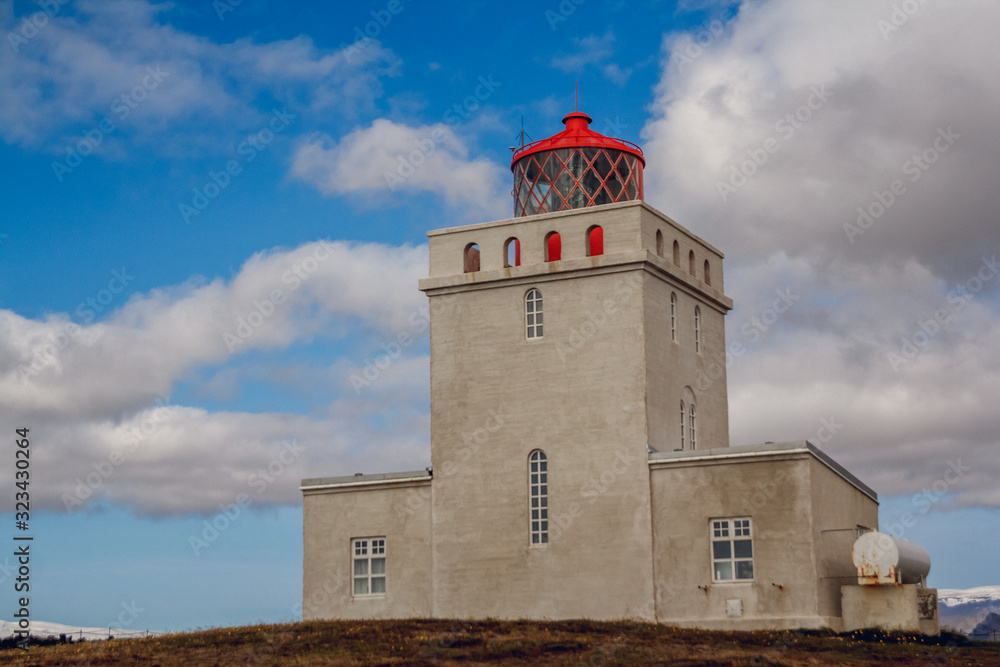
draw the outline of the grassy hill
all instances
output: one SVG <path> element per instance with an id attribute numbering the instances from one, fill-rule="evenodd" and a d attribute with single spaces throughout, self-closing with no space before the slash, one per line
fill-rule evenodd
<path id="1" fill-rule="evenodd" d="M 932 638 L 874 631 L 837 634 L 827 631 L 775 632 L 722 632 L 682 629 L 653 624 L 624 622 L 563 621 L 557 622 L 408 620 L 359 622 L 329 621 L 217 629 L 149 638 L 30 647 L 28 652 L 12 649 L 0 651 L 0 663 L 11 665 L 92 665 L 141 664 L 167 666 L 216 665 L 564 665 L 788 665 L 911 665 L 1000 665 L 1000 645 L 968 641 L 963 636 L 947 634 Z"/>

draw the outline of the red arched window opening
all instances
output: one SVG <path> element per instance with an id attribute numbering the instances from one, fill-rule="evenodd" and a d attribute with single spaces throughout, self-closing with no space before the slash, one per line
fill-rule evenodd
<path id="1" fill-rule="evenodd" d="M 602 227 L 598 226 L 593 226 L 588 230 L 587 237 L 587 256 L 596 256 L 603 255 L 604 250 L 603 233 Z"/>
<path id="2" fill-rule="evenodd" d="M 559 232 L 551 232 L 546 237 L 545 247 L 546 253 L 546 261 L 559 261 L 561 258 L 561 238 Z"/>
<path id="3" fill-rule="evenodd" d="M 504 266 L 508 268 L 511 267 L 516 267 L 521 265 L 521 252 L 520 241 L 515 237 L 511 237 L 505 242 L 504 249 Z"/>
<path id="4" fill-rule="evenodd" d="M 480 250 L 478 244 L 471 243 L 466 246 L 464 254 L 464 272 L 475 272 L 480 270 Z"/>

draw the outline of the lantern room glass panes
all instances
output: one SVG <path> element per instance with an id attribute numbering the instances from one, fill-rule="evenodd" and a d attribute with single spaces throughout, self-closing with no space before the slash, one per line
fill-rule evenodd
<path id="1" fill-rule="evenodd" d="M 636 156 L 614 149 L 589 146 L 577 148 L 563 148 L 531 154 L 520 160 L 514 168 L 515 215 L 520 216 L 578 208 L 615 202 L 640 199 L 642 195 L 642 166 Z"/>

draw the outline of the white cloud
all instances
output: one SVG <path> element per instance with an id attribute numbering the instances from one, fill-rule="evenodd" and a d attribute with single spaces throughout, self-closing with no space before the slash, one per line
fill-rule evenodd
<path id="1" fill-rule="evenodd" d="M 426 272 L 427 248 L 316 241 L 291 250 L 276 250 L 254 254 L 231 280 L 196 281 L 135 296 L 102 321 L 75 327 L 65 313 L 34 320 L 0 309 L 0 421 L 30 425 L 36 447 L 37 481 L 33 480 L 33 498 L 40 508 L 65 509 L 64 494 L 125 504 L 142 513 L 211 512 L 246 491 L 261 504 L 298 502 L 298 480 L 304 477 L 427 465 L 427 418 L 425 411 L 428 364 L 414 346 L 399 350 L 389 367 L 357 391 L 350 376 L 363 373 L 367 361 L 356 352 L 303 379 L 330 389 L 330 407 L 326 414 L 308 416 L 274 413 L 209 412 L 162 402 L 162 398 L 201 369 L 227 368 L 226 363 L 249 351 L 282 349 L 334 333 L 345 326 L 390 343 L 403 331 L 415 339 L 426 338 L 426 299 L 414 286 Z M 259 490 L 251 485 L 255 471 L 268 465 L 292 440 L 303 449 L 282 468 L 281 480 Z"/>
<path id="2" fill-rule="evenodd" d="M 395 72 L 400 61 L 375 41 L 348 56 L 343 51 L 318 49 L 308 37 L 259 44 L 245 38 L 223 45 L 173 27 L 168 21 L 172 6 L 138 0 L 82 1 L 66 4 L 28 39 L 0 48 L 0 85 L 6 92 L 0 100 L 0 135 L 5 141 L 60 152 L 107 119 L 115 126 L 94 152 L 109 154 L 121 149 L 120 139 L 126 134 L 141 142 L 154 142 L 158 149 L 176 155 L 199 150 L 202 142 L 227 145 L 228 133 L 257 127 L 274 106 L 288 106 L 294 113 L 331 112 L 350 118 L 373 109 L 373 101 L 381 94 L 380 77 Z M 23 17 L 14 17 L 12 2 L 0 2 L 0 24 L 5 34 L 20 36 Z M 185 125 L 185 142 L 170 141 L 179 122 Z M 263 99 L 257 106 L 247 100 Z M 149 71 L 160 73 L 149 79 Z"/>
<path id="3" fill-rule="evenodd" d="M 1000 280 L 985 261 L 1000 251 L 996 228 L 1000 199 L 994 175 L 1000 171 L 1000 137 L 993 126 L 1000 107 L 1000 84 L 992 74 L 1000 63 L 990 25 L 1000 18 L 1000 7 L 957 2 L 917 3 L 911 16 L 891 2 L 804 3 L 776 0 L 745 4 L 724 29 L 704 33 L 694 49 L 690 37 L 670 35 L 665 40 L 664 68 L 650 122 L 645 126 L 646 195 L 650 202 L 727 252 L 727 289 L 737 304 L 727 323 L 727 339 L 746 346 L 729 371 L 733 442 L 816 438 L 822 419 L 834 417 L 844 426 L 823 446 L 884 494 L 918 493 L 942 478 L 950 460 L 975 467 L 948 490 L 955 506 L 1000 506 L 993 481 L 1000 473 L 996 450 L 1000 421 L 991 405 L 1000 359 Z M 766 312 L 777 291 L 789 287 L 799 296 L 795 304 L 763 331 L 751 319 Z M 859 206 L 877 213 L 861 234 L 847 233 L 858 224 Z M 918 349 L 911 359 L 898 360 L 908 339 Z M 978 271 L 994 277 L 977 284 Z M 947 318 L 935 327 L 935 313 Z"/>
<path id="4" fill-rule="evenodd" d="M 485 158 L 470 159 L 466 143 L 446 124 L 411 127 L 385 119 L 377 119 L 371 126 L 355 130 L 337 142 L 327 135 L 318 135 L 299 147 L 294 157 L 291 173 L 326 194 L 411 192 L 431 192 L 442 196 L 449 205 L 470 210 L 484 216 L 504 217 L 510 210 L 509 174 L 505 168 Z"/>

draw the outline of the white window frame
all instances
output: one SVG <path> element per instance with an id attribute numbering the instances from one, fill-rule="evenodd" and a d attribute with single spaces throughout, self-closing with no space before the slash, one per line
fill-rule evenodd
<path id="1" fill-rule="evenodd" d="M 680 445 L 675 451 L 680 451 L 684 450 L 685 442 L 685 403 L 682 399 L 680 402 Z"/>
<path id="2" fill-rule="evenodd" d="M 375 537 L 351 538 L 351 548 L 352 596 L 356 598 L 379 597 L 385 595 L 387 590 L 387 552 L 385 535 Z"/>
<path id="3" fill-rule="evenodd" d="M 672 292 L 670 298 L 670 315 L 671 337 L 672 342 L 677 342 L 676 327 L 676 320 L 677 300 L 676 293 Z"/>
<path id="4" fill-rule="evenodd" d="M 529 545 L 538 547 L 547 545 L 549 541 L 548 472 L 548 458 L 543 450 L 534 450 L 529 455 L 528 478 L 528 488 Z"/>
<path id="5" fill-rule="evenodd" d="M 733 583 L 755 581 L 752 517 L 730 517 L 709 519 L 710 549 L 710 557 L 713 583 Z"/>
<path id="6" fill-rule="evenodd" d="M 700 307 L 696 305 L 694 312 L 694 332 L 695 352 L 699 355 L 701 351 L 700 328 L 700 324 L 701 314 Z"/>
<path id="7" fill-rule="evenodd" d="M 689 422 L 688 426 L 689 430 L 689 445 L 692 450 L 696 449 L 696 410 L 694 402 L 691 402 L 689 406 Z"/>
<path id="8" fill-rule="evenodd" d="M 530 288 L 525 295 L 525 325 L 526 339 L 530 340 L 543 338 L 543 301 L 541 292 L 536 288 Z"/>

